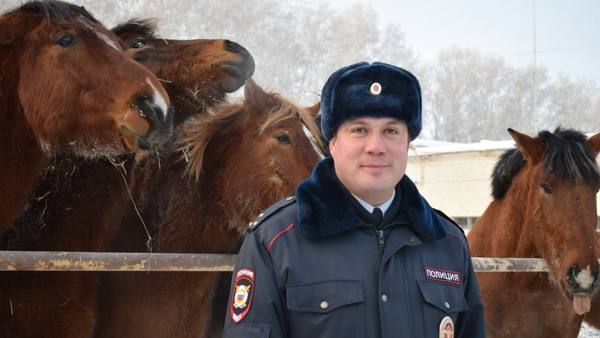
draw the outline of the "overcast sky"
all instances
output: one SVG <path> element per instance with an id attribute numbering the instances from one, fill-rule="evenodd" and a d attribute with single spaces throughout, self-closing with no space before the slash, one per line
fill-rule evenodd
<path id="1" fill-rule="evenodd" d="M 435 57 L 440 49 L 452 46 L 479 48 L 482 53 L 503 56 L 507 62 L 516 65 L 525 65 L 533 62 L 533 0 L 425 0 L 421 1 L 395 0 L 330 0 L 336 7 L 345 7 L 355 3 L 370 3 L 380 16 L 380 20 L 385 23 L 392 22 L 400 24 L 406 33 L 408 43 L 422 57 L 428 59 Z M 573 77 L 592 78 L 600 85 L 600 44 L 598 36 L 600 32 L 600 0 L 535 0 L 537 63 L 545 65 L 553 76 L 560 72 Z"/>

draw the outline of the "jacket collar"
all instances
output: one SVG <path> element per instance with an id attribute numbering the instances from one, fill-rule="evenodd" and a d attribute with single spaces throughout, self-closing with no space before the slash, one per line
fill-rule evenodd
<path id="1" fill-rule="evenodd" d="M 333 169 L 333 160 L 330 156 L 318 162 L 310 177 L 303 181 L 296 190 L 298 229 L 314 237 L 322 238 L 348 230 L 362 223 L 359 213 L 347 197 L 348 193 L 338 180 Z M 444 238 L 447 234 L 442 220 L 419 193 L 415 185 L 405 174 L 396 187 L 396 194 L 400 196 L 399 207 L 400 211 L 408 216 L 413 231 L 423 238 L 430 239 Z M 393 203 L 398 203 L 397 198 Z"/>

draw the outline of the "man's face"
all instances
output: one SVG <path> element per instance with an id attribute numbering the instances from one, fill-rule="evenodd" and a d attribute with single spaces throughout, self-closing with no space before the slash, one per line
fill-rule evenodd
<path id="1" fill-rule="evenodd" d="M 334 165 L 337 176 L 348 190 L 362 199 L 374 205 L 383 204 L 392 194 L 396 185 L 405 173 L 407 163 L 408 151 L 410 140 L 406 124 L 402 121 L 391 118 L 382 118 L 365 117 L 346 121 L 340 126 L 335 135 L 330 141 L 329 148 L 334 161 Z"/>

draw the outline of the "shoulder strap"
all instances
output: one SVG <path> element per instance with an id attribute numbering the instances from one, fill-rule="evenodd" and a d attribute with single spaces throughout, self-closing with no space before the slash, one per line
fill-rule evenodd
<path id="1" fill-rule="evenodd" d="M 248 231 L 251 231 L 255 229 L 264 221 L 281 209 L 295 202 L 295 196 L 291 196 L 283 199 L 277 202 L 258 215 L 253 221 L 249 223 L 248 227 L 249 227 Z"/>

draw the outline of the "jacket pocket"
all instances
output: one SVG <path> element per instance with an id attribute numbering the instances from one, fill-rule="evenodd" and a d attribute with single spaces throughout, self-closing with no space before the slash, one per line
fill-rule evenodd
<path id="1" fill-rule="evenodd" d="M 224 331 L 223 338 L 269 338 L 270 326 L 266 325 L 237 325 L 233 326 L 229 326 L 225 327 Z"/>
<path id="2" fill-rule="evenodd" d="M 464 286 L 446 285 L 438 282 L 434 282 L 423 280 L 418 280 L 419 289 L 423 298 L 423 316 L 424 330 L 426 333 L 426 337 L 439 337 L 440 324 L 445 317 L 450 317 L 456 329 L 457 320 L 459 313 L 469 310 L 464 294 Z"/>
<path id="3" fill-rule="evenodd" d="M 365 337 L 365 319 L 364 298 L 361 280 L 336 280 L 286 286 L 286 295 L 290 332 L 294 332 L 292 336 L 301 338 L 328 337 L 339 337 L 360 338 Z"/>

